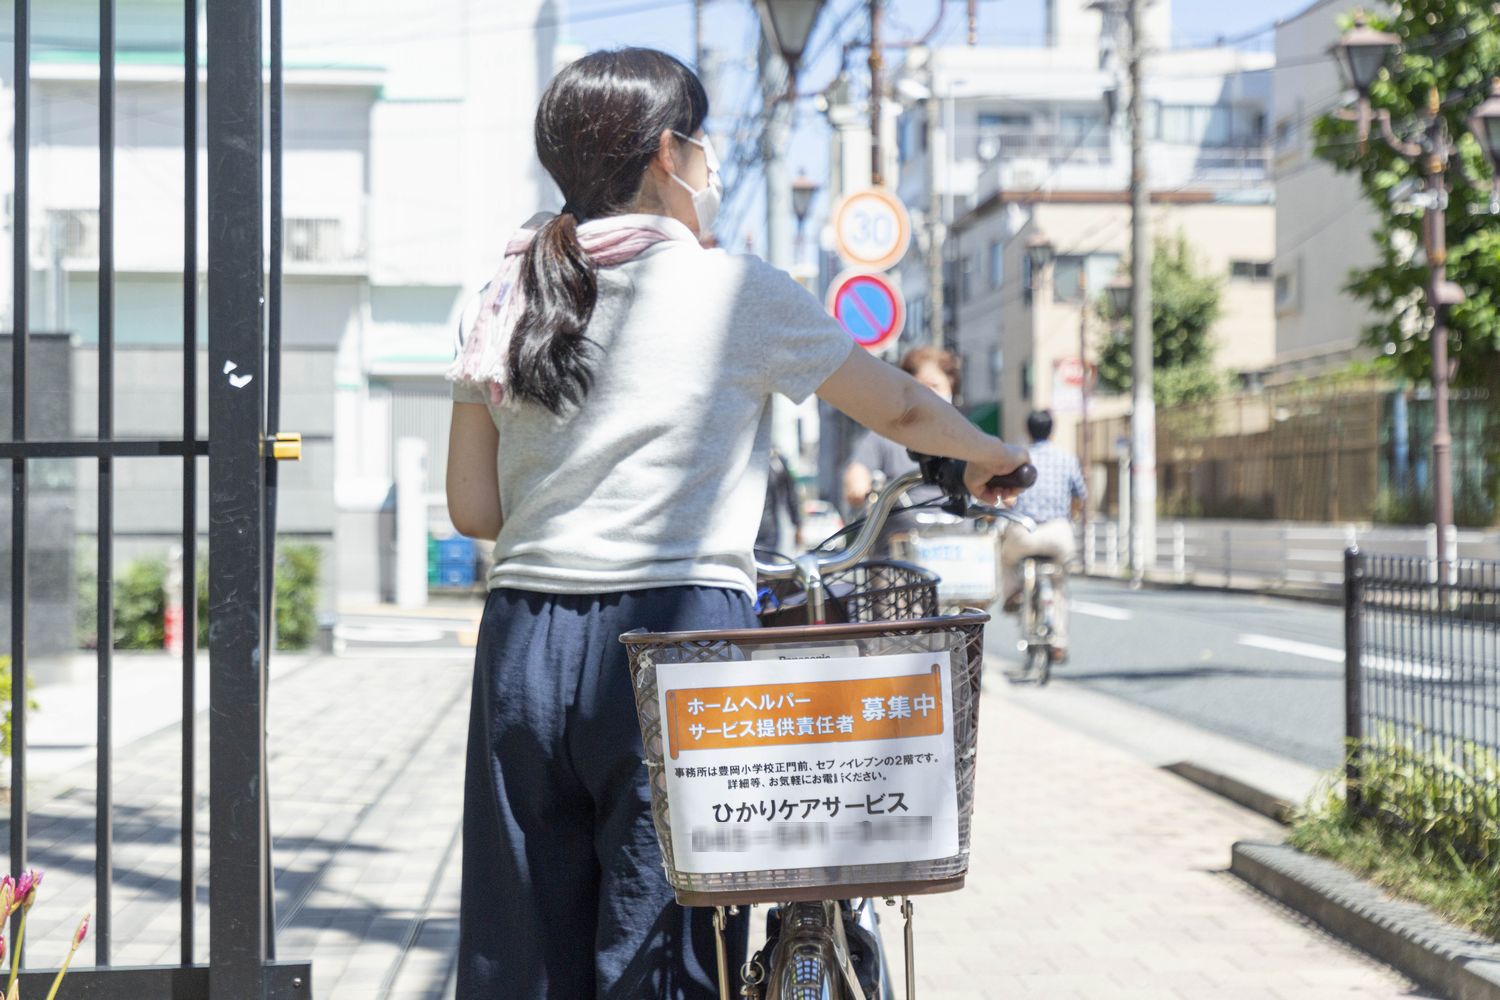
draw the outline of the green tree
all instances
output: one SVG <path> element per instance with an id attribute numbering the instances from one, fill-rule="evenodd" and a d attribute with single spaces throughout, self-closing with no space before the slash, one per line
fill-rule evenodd
<path id="1" fill-rule="evenodd" d="M 1471 111 L 1488 96 L 1490 79 L 1500 74 L 1500 9 L 1487 0 L 1394 0 L 1384 12 L 1367 15 L 1370 26 L 1397 34 L 1401 44 L 1371 87 L 1371 106 L 1389 113 L 1397 132 L 1407 137 L 1425 111 L 1434 88 L 1440 99 L 1439 115 L 1456 148 L 1447 169 L 1448 203 L 1445 221 L 1447 277 L 1464 289 L 1468 300 L 1449 309 L 1447 345 L 1455 387 L 1485 389 L 1488 401 L 1486 470 L 1480 483 L 1454 482 L 1455 495 L 1470 495 L 1488 510 L 1500 492 L 1500 356 L 1500 219 L 1490 213 L 1490 168 L 1466 121 Z M 1352 269 L 1343 290 L 1369 307 L 1375 319 L 1363 331 L 1364 342 L 1376 348 L 1387 371 L 1418 383 L 1431 381 L 1430 315 L 1424 289 L 1430 273 L 1422 246 L 1423 212 L 1415 211 L 1398 189 L 1421 185 L 1421 167 L 1389 148 L 1376 131 L 1362 151 L 1357 141 L 1357 126 L 1349 115 L 1335 112 L 1321 116 L 1312 124 L 1317 154 L 1341 172 L 1355 174 L 1378 221 L 1372 236 L 1378 260 L 1370 267 Z M 1352 12 L 1341 19 L 1343 29 L 1353 25 Z"/>
<path id="2" fill-rule="evenodd" d="M 1174 239 L 1156 239 L 1152 258 L 1154 398 L 1162 406 L 1211 398 L 1223 391 L 1226 377 L 1214 369 L 1211 330 L 1221 312 L 1221 284 L 1218 278 L 1197 272 L 1186 240 L 1180 235 Z M 1129 315 L 1116 321 L 1110 336 L 1100 347 L 1099 382 L 1104 391 L 1126 393 L 1132 389 L 1132 324 Z M 1107 312 L 1107 305 L 1100 304 L 1101 313 Z"/>
<path id="3" fill-rule="evenodd" d="M 1419 120 L 1435 87 L 1442 100 L 1441 115 L 1458 148 L 1447 171 L 1450 190 L 1446 224 L 1448 277 L 1466 290 L 1468 300 L 1450 311 L 1449 354 L 1456 366 L 1455 385 L 1497 387 L 1500 362 L 1500 221 L 1489 213 L 1490 173 L 1482 151 L 1468 130 L 1466 117 L 1488 95 L 1490 78 L 1500 75 L 1500 10 L 1488 0 L 1394 0 L 1384 13 L 1368 13 L 1369 26 L 1396 34 L 1401 40 L 1400 53 L 1392 57 L 1370 90 L 1372 107 L 1389 112 L 1398 133 L 1411 137 L 1405 127 Z M 1420 250 L 1423 215 L 1393 193 L 1401 184 L 1420 185 L 1420 168 L 1381 141 L 1378 124 L 1364 150 L 1359 149 L 1355 122 L 1346 114 L 1333 111 L 1312 123 L 1317 155 L 1342 172 L 1355 174 L 1378 220 L 1373 236 L 1378 259 L 1371 267 L 1352 269 L 1344 290 L 1370 307 L 1374 320 L 1364 331 L 1365 342 L 1379 349 L 1389 370 L 1417 382 L 1431 381 L 1430 321 L 1424 290 L 1429 268 Z M 1340 20 L 1342 29 L 1353 25 L 1351 13 Z"/>

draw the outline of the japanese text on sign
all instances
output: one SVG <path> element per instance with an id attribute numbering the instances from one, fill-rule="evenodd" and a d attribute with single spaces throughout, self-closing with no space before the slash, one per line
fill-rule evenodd
<path id="1" fill-rule="evenodd" d="M 668 692 L 665 718 L 670 756 L 675 760 L 683 749 L 725 748 L 733 744 L 780 745 L 853 741 L 934 735 L 943 731 L 941 668 L 934 661 L 928 674 L 803 683 L 693 689 L 691 693 Z"/>
<path id="2" fill-rule="evenodd" d="M 683 872 L 722 872 L 925 860 L 952 856 L 958 849 L 949 652 L 864 657 L 657 665 L 664 740 L 665 766 L 675 866 Z"/>

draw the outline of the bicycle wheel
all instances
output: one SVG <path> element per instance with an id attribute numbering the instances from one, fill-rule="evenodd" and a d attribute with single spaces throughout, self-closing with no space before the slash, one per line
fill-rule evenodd
<path id="1" fill-rule="evenodd" d="M 1051 656 L 1051 646 L 1038 643 L 1029 646 L 1026 653 L 1025 677 L 1040 686 L 1045 686 L 1050 678 Z"/>

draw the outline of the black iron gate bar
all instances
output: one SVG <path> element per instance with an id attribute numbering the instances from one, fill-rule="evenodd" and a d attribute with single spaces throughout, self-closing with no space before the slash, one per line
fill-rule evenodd
<path id="1" fill-rule="evenodd" d="M 306 996 L 311 989 L 308 964 L 271 962 L 271 866 L 266 804 L 264 737 L 265 657 L 269 649 L 270 539 L 267 532 L 267 488 L 275 485 L 275 463 L 267 451 L 266 429 L 279 423 L 281 67 L 280 0 L 271 0 L 273 90 L 271 331 L 262 338 L 261 29 L 259 0 L 207 0 L 208 69 L 209 371 L 234 361 L 237 379 L 213 379 L 209 391 L 213 449 L 196 435 L 197 384 L 198 2 L 184 0 L 184 123 L 183 428 L 180 440 L 115 440 L 113 427 L 115 0 L 100 0 L 98 435 L 95 441 L 36 441 L 28 436 L 30 0 L 15 0 L 12 436 L 0 444 L 0 460 L 9 459 L 12 473 L 12 604 L 13 736 L 10 862 L 18 872 L 27 862 L 26 727 L 27 462 L 32 459 L 91 458 L 98 463 L 98 664 L 95 968 L 73 971 L 67 990 L 69 997 L 158 998 Z M 179 456 L 182 461 L 183 592 L 181 864 L 181 960 L 179 966 L 110 968 L 112 853 L 112 623 L 113 463 L 116 458 Z M 210 577 L 211 745 L 210 963 L 194 965 L 194 665 L 196 658 L 196 459 L 210 457 Z M 26 990 L 43 989 L 51 971 L 27 971 L 21 979 Z"/>
<path id="2" fill-rule="evenodd" d="M 14 0 L 14 141 L 12 324 L 12 439 L 23 443 L 27 438 L 27 355 L 29 324 L 29 214 L 28 210 L 29 168 L 29 0 Z M 25 782 L 25 765 L 27 686 L 26 610 L 27 576 L 27 462 L 24 454 L 11 455 L 12 510 L 11 609 L 12 688 L 11 869 L 18 872 L 24 868 L 27 806 Z M 18 940 L 19 916 L 13 919 L 9 941 Z"/>

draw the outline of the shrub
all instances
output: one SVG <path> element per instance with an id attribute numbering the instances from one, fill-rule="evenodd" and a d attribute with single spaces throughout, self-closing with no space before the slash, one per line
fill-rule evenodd
<path id="1" fill-rule="evenodd" d="M 1332 858 L 1391 891 L 1430 906 L 1465 926 L 1500 937 L 1500 756 L 1477 745 L 1420 747 L 1386 733 L 1358 748 L 1360 809 L 1353 809 L 1333 780 L 1296 815 L 1290 839 L 1296 847 Z"/>
<path id="2" fill-rule="evenodd" d="M 151 559 L 139 559 L 129 563 L 114 585 L 114 648 L 124 650 L 144 650 L 161 649 L 164 644 L 164 626 L 166 569 L 164 563 Z"/>
<path id="3" fill-rule="evenodd" d="M 304 543 L 288 543 L 279 548 L 275 581 L 275 620 L 278 649 L 293 650 L 309 648 L 315 640 L 317 630 L 316 611 L 318 600 L 318 583 L 321 565 L 321 551 L 316 545 Z"/>
<path id="4" fill-rule="evenodd" d="M 315 641 L 317 628 L 316 613 L 322 550 L 310 543 L 284 543 L 278 547 L 275 577 L 275 621 L 278 649 L 295 650 L 308 648 Z M 164 628 L 166 567 L 159 559 L 140 559 L 128 565 L 115 584 L 114 648 L 130 650 L 155 650 L 163 648 L 165 640 Z M 208 581 L 206 557 L 200 553 L 197 564 L 198 645 L 206 649 L 208 641 Z M 88 612 L 81 606 L 78 613 L 80 634 L 87 637 L 91 626 L 98 631 L 92 610 L 95 599 L 88 593 L 93 577 L 81 578 L 80 605 L 88 603 Z"/>

